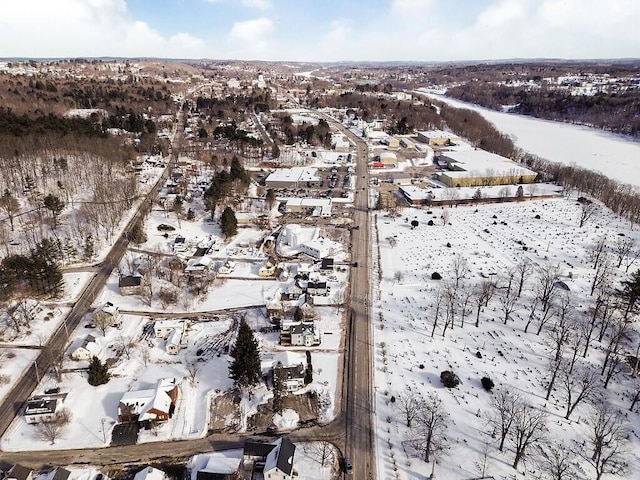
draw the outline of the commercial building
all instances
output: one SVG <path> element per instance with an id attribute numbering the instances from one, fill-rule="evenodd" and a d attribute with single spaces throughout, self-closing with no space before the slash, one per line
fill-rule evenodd
<path id="1" fill-rule="evenodd" d="M 386 151 L 379 153 L 378 159 L 379 157 L 379 162 L 386 166 L 397 166 L 398 162 L 398 160 L 396 154 L 392 152 Z"/>
<path id="2" fill-rule="evenodd" d="M 439 174 L 440 181 L 450 187 L 489 186 L 494 185 L 504 185 L 518 183 L 530 183 L 534 181 L 537 175 L 535 172 L 519 165 L 507 158 L 478 149 L 473 150 L 449 151 L 441 153 L 440 160 L 446 162 L 448 170 Z"/>
<path id="3" fill-rule="evenodd" d="M 419 131 L 417 137 L 419 141 L 425 143 L 432 146 L 445 146 L 458 143 L 460 141 L 459 137 L 452 133 L 440 130 L 433 130 L 429 131 Z"/>
<path id="4" fill-rule="evenodd" d="M 312 216 L 331 217 L 332 203 L 331 199 L 315 198 L 292 198 L 287 200 L 285 210 L 288 213 L 306 213 Z"/>
<path id="5" fill-rule="evenodd" d="M 269 175 L 265 180 L 265 186 L 268 188 L 291 188 L 306 187 L 308 182 L 320 182 L 321 178 L 317 174 L 317 168 L 297 167 L 293 167 L 291 168 L 284 168 L 278 169 Z"/>

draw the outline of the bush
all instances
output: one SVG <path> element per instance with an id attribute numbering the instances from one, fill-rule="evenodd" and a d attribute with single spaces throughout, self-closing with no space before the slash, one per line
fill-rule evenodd
<path id="1" fill-rule="evenodd" d="M 433 272 L 431 276 L 432 280 L 441 280 L 442 278 L 442 276 L 437 272 Z"/>
<path id="2" fill-rule="evenodd" d="M 433 220 L 429 220 L 427 224 L 428 226 L 432 226 L 434 225 L 434 221 Z"/>
<path id="3" fill-rule="evenodd" d="M 480 359 L 482 358 L 482 355 L 480 351 L 477 351 L 476 353 L 476 357 Z"/>
<path id="4" fill-rule="evenodd" d="M 440 373 L 440 378 L 443 384 L 447 388 L 453 388 L 457 387 L 460 383 L 460 379 L 456 374 L 451 371 L 444 371 Z"/>
<path id="5" fill-rule="evenodd" d="M 494 382 L 488 377 L 482 377 L 481 381 L 483 388 L 487 391 L 491 391 L 494 386 Z"/>

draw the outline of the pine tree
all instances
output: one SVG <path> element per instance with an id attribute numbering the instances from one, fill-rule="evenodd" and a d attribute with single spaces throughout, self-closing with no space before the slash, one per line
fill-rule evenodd
<path id="1" fill-rule="evenodd" d="M 85 239 L 84 245 L 84 249 L 83 260 L 86 261 L 90 261 L 93 257 L 95 253 L 95 248 L 93 238 L 91 233 L 89 233 Z"/>
<path id="2" fill-rule="evenodd" d="M 108 367 L 106 363 L 102 363 L 98 357 L 93 356 L 91 360 L 89 366 L 88 375 L 88 383 L 93 386 L 105 384 L 110 380 L 110 374 L 108 371 Z"/>
<path id="3" fill-rule="evenodd" d="M 260 380 L 260 357 L 258 344 L 254 337 L 253 332 L 244 318 L 241 322 L 236 342 L 231 352 L 231 357 L 234 359 L 229 368 L 229 374 L 237 387 L 245 387 L 255 385 Z"/>
<path id="4" fill-rule="evenodd" d="M 313 382 L 313 368 L 311 358 L 311 352 L 307 350 L 306 355 L 307 365 L 306 365 L 304 381 L 305 385 L 307 385 Z"/>
<path id="5" fill-rule="evenodd" d="M 237 234 L 237 220 L 234 211 L 230 207 L 226 207 L 222 214 L 221 219 L 221 228 L 223 233 L 226 237 L 230 237 Z"/>

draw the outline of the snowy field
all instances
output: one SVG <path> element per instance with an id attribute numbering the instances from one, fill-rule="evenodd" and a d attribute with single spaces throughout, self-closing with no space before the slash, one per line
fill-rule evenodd
<path id="1" fill-rule="evenodd" d="M 480 315 L 479 327 L 474 326 L 476 313 L 471 304 L 462 329 L 459 316 L 443 337 L 444 305 L 439 314 L 439 324 L 433 331 L 436 292 L 440 285 L 453 281 L 452 263 L 459 253 L 467 261 L 461 285 L 472 286 L 487 278 L 503 275 L 525 258 L 538 266 L 559 266 L 560 278 L 570 288 L 571 314 L 574 319 L 585 313 L 593 301 L 589 294 L 594 273 L 586 251 L 605 233 L 611 249 L 621 233 L 638 241 L 640 233 L 610 214 L 596 216 L 579 229 L 580 206 L 574 201 L 560 198 L 522 203 L 484 205 L 448 209 L 449 223 L 444 225 L 441 219 L 444 209 L 404 209 L 396 220 L 383 215 L 377 216 L 381 277 L 374 287 L 375 382 L 378 478 L 399 479 L 428 478 L 431 468 L 407 441 L 411 436 L 397 399 L 415 394 L 422 398 L 436 391 L 449 415 L 446 432 L 451 447 L 448 454 L 439 458 L 436 473 L 442 479 L 480 478 L 479 465 L 486 451 L 487 468 L 485 474 L 500 478 L 541 478 L 539 464 L 534 461 L 542 458 L 538 450 L 531 449 L 527 463 L 520 463 L 518 475 L 512 467 L 514 453 L 509 442 L 503 452 L 498 451 L 498 441 L 487 422 L 492 394 L 482 388 L 480 379 L 488 375 L 495 383 L 494 392 L 501 389 L 519 392 L 535 407 L 548 412 L 546 439 L 571 447 L 577 439 L 587 438 L 585 420 L 592 408 L 586 402 L 580 403 L 568 421 L 564 419 L 566 407 L 561 388 L 557 386 L 548 402 L 544 400 L 551 346 L 547 328 L 538 336 L 533 326 L 525 335 L 524 330 L 537 281 L 533 272 L 526 279 L 521 299 L 505 326 L 498 291 Z M 628 444 L 630 472 L 625 478 L 637 478 L 640 468 L 640 418 L 627 412 L 631 401 L 629 372 L 625 369 L 602 394 L 628 418 L 630 430 L 634 431 Z M 584 363 L 600 371 L 606 343 L 593 342 Z M 456 389 L 446 389 L 441 385 L 440 372 L 453 369 L 462 383 Z M 582 461 L 579 478 L 594 478 L 592 467 Z M 432 272 L 439 272 L 444 280 L 431 280 Z M 615 270 L 618 278 L 624 278 L 624 266 Z M 414 218 L 420 224 L 413 230 L 410 223 Z"/>
<path id="2" fill-rule="evenodd" d="M 530 153 L 551 161 L 569 165 L 574 164 L 591 170 L 598 171 L 613 179 L 640 187 L 640 143 L 608 132 L 588 127 L 544 120 L 526 116 L 498 112 L 429 92 L 430 97 L 447 103 L 455 107 L 475 110 L 495 125 L 498 130 L 510 137 L 517 146 Z"/>

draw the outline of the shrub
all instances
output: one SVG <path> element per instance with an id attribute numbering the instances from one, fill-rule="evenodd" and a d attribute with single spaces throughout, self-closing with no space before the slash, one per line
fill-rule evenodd
<path id="1" fill-rule="evenodd" d="M 484 376 L 486 377 L 482 377 L 481 381 L 483 388 L 487 391 L 491 391 L 494 386 L 494 382 L 488 377 Z"/>
<path id="2" fill-rule="evenodd" d="M 542 217 L 538 214 L 536 214 L 534 218 L 536 219 L 540 219 Z"/>
<path id="3" fill-rule="evenodd" d="M 450 371 L 444 371 L 440 373 L 440 378 L 443 384 L 447 388 L 455 388 L 460 384 L 460 380 L 458 376 L 454 372 Z"/>
<path id="4" fill-rule="evenodd" d="M 437 272 L 433 272 L 431 276 L 432 280 L 441 280 L 442 278 L 442 276 Z"/>
<path id="5" fill-rule="evenodd" d="M 482 355 L 480 351 L 477 351 L 475 355 L 476 355 L 477 358 L 481 359 L 482 357 Z"/>
<path id="6" fill-rule="evenodd" d="M 429 220 L 427 224 L 428 226 L 432 226 L 434 225 L 434 221 L 433 220 Z"/>

